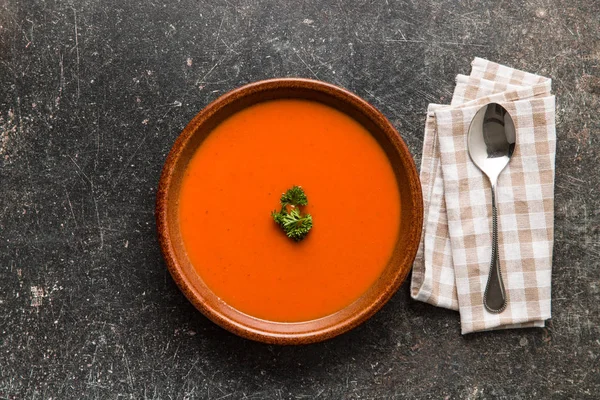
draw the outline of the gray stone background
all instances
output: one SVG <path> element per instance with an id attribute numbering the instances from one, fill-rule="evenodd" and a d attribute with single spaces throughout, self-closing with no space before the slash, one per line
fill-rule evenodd
<path id="1" fill-rule="evenodd" d="M 236 0 L 128 1 L 0 0 L 0 399 L 190 399 L 410 398 L 453 399 L 598 398 L 600 387 L 600 223 L 598 114 L 600 101 L 600 3 L 580 0 L 484 1 L 278 1 Z M 458 314 L 410 301 L 407 285 L 372 319 L 353 331 L 328 342 L 304 347 L 277 347 L 250 342 L 223 331 L 198 313 L 179 292 L 166 270 L 157 244 L 153 214 L 155 192 L 161 167 L 170 146 L 187 122 L 212 99 L 242 84 L 270 77 L 301 76 L 332 82 L 352 90 L 380 109 L 396 126 L 419 164 L 426 106 L 431 102 L 449 103 L 456 73 L 468 73 L 475 55 L 553 78 L 557 102 L 556 238 L 553 277 L 553 318 L 546 328 L 460 335 Z"/>

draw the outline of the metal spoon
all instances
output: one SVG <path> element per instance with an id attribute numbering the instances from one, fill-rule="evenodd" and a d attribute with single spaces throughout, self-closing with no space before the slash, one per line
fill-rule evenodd
<path id="1" fill-rule="evenodd" d="M 491 264 L 483 300 L 485 309 L 492 313 L 500 313 L 505 309 L 507 304 L 506 295 L 501 272 L 498 254 L 498 239 L 496 197 L 496 184 L 499 176 L 511 159 L 515 146 L 516 132 L 512 118 L 505 108 L 496 103 L 490 103 L 479 109 L 470 124 L 468 135 L 468 152 L 473 162 L 488 178 L 491 184 L 492 198 L 492 209 L 493 227 Z"/>

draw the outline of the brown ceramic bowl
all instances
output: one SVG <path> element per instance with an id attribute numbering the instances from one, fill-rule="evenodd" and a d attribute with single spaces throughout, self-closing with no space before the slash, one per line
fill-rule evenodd
<path id="1" fill-rule="evenodd" d="M 234 90 L 220 97 L 195 116 L 176 140 L 166 160 L 158 188 L 156 208 L 157 229 L 161 248 L 169 270 L 177 285 L 198 310 L 218 325 L 240 336 L 267 343 L 282 344 L 305 344 L 328 339 L 352 329 L 369 318 L 383 306 L 398 289 L 410 270 L 417 250 L 422 228 L 423 212 L 421 187 L 414 162 L 406 146 L 395 129 L 383 115 L 368 103 L 350 92 L 327 83 L 305 79 L 287 78 L 269 80 L 253 83 Z M 345 113 L 363 125 L 373 136 L 384 150 L 395 171 L 401 199 L 401 231 L 391 259 L 377 281 L 355 302 L 334 314 L 312 321 L 289 323 L 274 322 L 255 318 L 238 311 L 219 299 L 196 273 L 187 256 L 178 228 L 178 197 L 183 174 L 192 155 L 215 126 L 234 113 L 255 103 L 278 98 L 299 98 L 321 102 Z"/>

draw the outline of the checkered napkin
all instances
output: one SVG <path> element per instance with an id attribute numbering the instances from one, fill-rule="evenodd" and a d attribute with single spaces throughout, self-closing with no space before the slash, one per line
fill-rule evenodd
<path id="1" fill-rule="evenodd" d="M 550 94 L 551 79 L 517 70 L 476 57 L 470 76 L 457 75 L 455 91 L 450 106 L 430 104 L 427 113 L 420 178 L 422 182 L 424 201 L 424 230 L 413 268 L 411 294 L 414 299 L 460 312 L 462 334 L 487 330 L 528 327 L 542 327 L 551 314 L 551 277 L 554 211 L 554 178 L 556 145 L 555 122 L 555 98 Z M 500 103 L 509 111 L 516 128 L 516 147 L 511 161 L 499 178 L 497 186 L 500 265 L 508 300 L 507 308 L 501 314 L 491 314 L 484 309 L 483 296 L 490 268 L 492 235 L 490 182 L 470 159 L 467 148 L 467 133 L 471 120 L 480 107 L 491 102 Z"/>

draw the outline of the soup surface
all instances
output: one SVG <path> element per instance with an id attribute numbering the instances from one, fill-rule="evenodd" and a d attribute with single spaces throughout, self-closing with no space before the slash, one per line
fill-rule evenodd
<path id="1" fill-rule="evenodd" d="M 282 99 L 256 104 L 233 115 L 215 128 L 198 149 L 187 167 L 180 192 L 179 213 L 180 230 L 189 259 L 204 282 L 225 302 L 248 315 L 267 320 L 287 322 L 306 321 L 332 314 L 356 300 L 375 282 L 390 258 L 400 229 L 400 196 L 393 170 L 383 150 L 365 128 L 349 116 L 321 103 L 306 100 Z M 308 205 L 303 210 L 313 216 L 313 228 L 303 241 L 295 242 L 288 238 L 271 218 L 271 211 L 280 209 L 280 195 L 294 185 L 302 186 L 308 198 Z"/>

